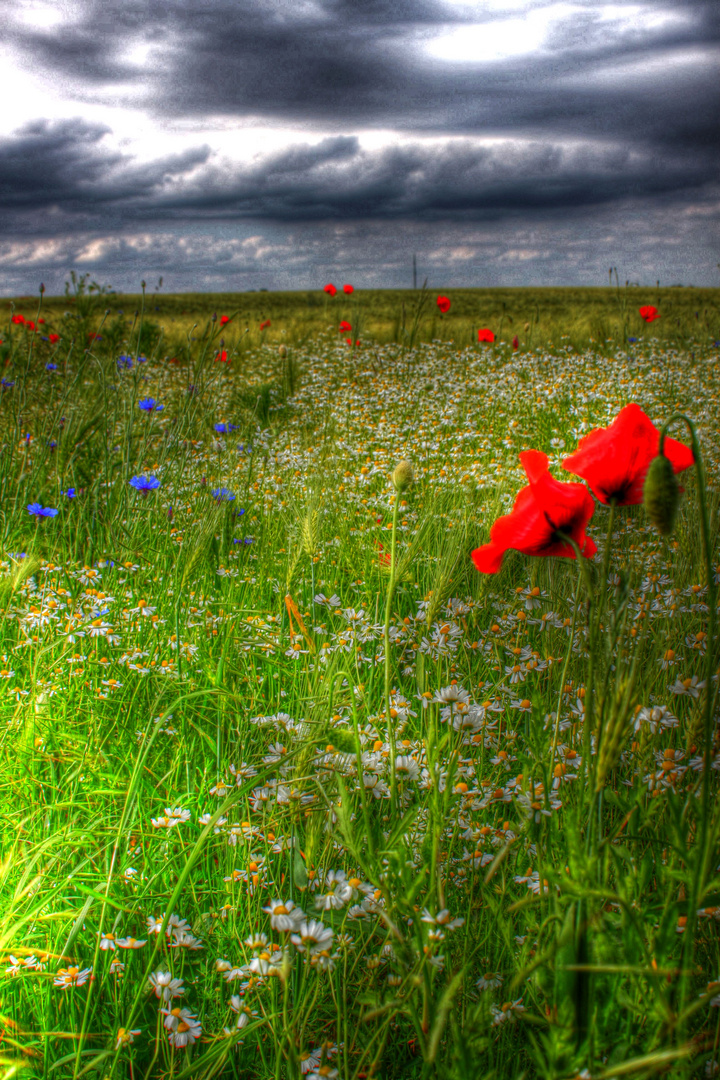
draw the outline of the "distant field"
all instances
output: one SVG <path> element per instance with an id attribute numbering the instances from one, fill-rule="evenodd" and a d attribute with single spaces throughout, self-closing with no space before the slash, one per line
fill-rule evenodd
<path id="1" fill-rule="evenodd" d="M 306 292 L 268 292 L 166 295 L 148 290 L 146 295 L 94 294 L 44 298 L 42 308 L 49 327 L 67 336 L 68 325 L 63 312 L 83 313 L 84 330 L 100 332 L 113 343 L 122 341 L 143 316 L 142 350 L 158 349 L 159 356 L 187 352 L 189 336 L 200 340 L 212 315 L 233 317 L 222 336 L 230 353 L 245 353 L 260 342 L 302 344 L 320 335 L 336 335 L 341 320 L 351 323 L 353 339 L 364 345 L 394 343 L 409 345 L 437 340 L 463 348 L 476 342 L 478 328 L 489 327 L 499 341 L 511 342 L 516 335 L 521 348 L 564 343 L 581 350 L 591 345 L 601 351 L 632 338 L 653 338 L 665 344 L 681 345 L 720 338 L 720 289 L 614 287 L 589 289 L 534 289 L 356 290 L 350 297 L 340 292 L 332 299 L 320 289 Z M 39 296 L 0 301 L 2 310 L 10 311 L 10 304 L 29 318 L 36 314 Z M 637 313 L 644 305 L 656 305 L 661 316 L 649 325 Z M 435 299 L 444 294 L 452 301 L 448 314 L 440 314 Z"/>

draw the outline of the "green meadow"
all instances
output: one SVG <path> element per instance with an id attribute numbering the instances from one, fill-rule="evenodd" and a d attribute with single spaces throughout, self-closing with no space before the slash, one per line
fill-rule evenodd
<path id="1" fill-rule="evenodd" d="M 0 1065 L 6 1077 L 50 1078 L 308 1080 L 689 1078 L 720 1073 L 720 753 L 717 628 L 720 304 L 717 291 L 613 284 L 606 289 L 444 290 L 265 293 L 166 296 L 151 283 L 138 296 L 120 295 L 75 276 L 65 296 L 4 300 L 0 352 Z M 518 454 L 539 449 L 556 481 L 582 483 L 561 464 L 593 429 L 608 427 L 629 402 L 694 451 L 671 529 L 665 488 L 660 513 L 594 500 L 586 530 L 598 550 L 592 558 L 506 552 L 498 573 L 480 573 L 471 556 L 529 481 Z M 646 323 L 638 309 L 649 304 L 660 316 Z"/>

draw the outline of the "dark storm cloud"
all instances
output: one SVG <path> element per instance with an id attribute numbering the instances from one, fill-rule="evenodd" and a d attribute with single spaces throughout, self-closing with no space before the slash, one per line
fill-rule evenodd
<path id="1" fill-rule="evenodd" d="M 187 173 L 208 159 L 211 150 L 204 146 L 156 160 L 150 164 L 133 165 L 130 158 L 102 145 L 102 139 L 111 129 L 78 119 L 53 123 L 42 120 L 27 125 L 11 137 L 0 139 L 0 222 L 14 220 L 19 227 L 24 216 L 39 217 L 42 228 L 47 226 L 42 213 L 51 211 L 62 215 L 75 214 L 86 217 L 103 212 L 108 207 L 115 207 L 149 198 L 170 178 Z"/>
<path id="2" fill-rule="evenodd" d="M 628 6 L 639 13 L 630 25 L 601 20 L 597 4 L 585 4 L 551 29 L 543 51 L 489 64 L 479 45 L 477 63 L 452 63 L 428 57 L 422 46 L 437 31 L 487 19 L 489 25 L 513 10 L 483 15 L 481 3 L 470 4 L 462 11 L 432 0 L 408 0 L 396 3 L 325 0 L 313 4 L 217 0 L 199 6 L 195 0 L 146 0 L 119 4 L 116 0 L 84 0 L 76 24 L 45 31 L 14 27 L 9 39 L 34 62 L 65 77 L 89 83 L 137 80 L 138 65 L 121 57 L 129 41 L 142 39 L 157 47 L 144 71 L 148 105 L 162 114 L 262 116 L 276 120 L 453 133 L 491 131 L 546 125 L 550 131 L 587 133 L 621 129 L 636 137 L 675 138 L 688 126 L 691 140 L 716 133 L 719 98 L 717 73 L 700 64 L 665 97 L 661 89 L 672 72 L 661 67 L 648 81 L 620 74 L 605 86 L 586 85 L 584 77 L 610 64 L 669 60 L 678 50 L 711 49 L 720 42 L 720 7 L 715 0 L 642 1 Z M 529 15 L 552 4 L 528 4 Z M 651 17 L 660 13 L 667 17 L 657 23 Z"/>
<path id="3" fill-rule="evenodd" d="M 563 202 L 577 206 L 700 186 L 720 175 L 720 78 L 715 47 L 720 39 L 720 4 L 693 0 L 661 6 L 651 0 L 632 6 L 641 12 L 631 24 L 602 21 L 596 5 L 586 5 L 551 31 L 548 48 L 501 62 L 451 63 L 429 57 L 422 45 L 434 31 L 482 18 L 480 4 L 461 9 L 428 0 L 330 0 L 305 4 L 214 1 L 200 6 L 193 0 L 84 0 L 75 23 L 42 31 L 14 26 L 9 38 L 27 59 L 87 86 L 137 81 L 138 65 L 122 59 L 126 46 L 141 40 L 155 47 L 143 68 L 144 106 L 162 116 L 226 115 L 347 130 L 373 126 L 413 134 L 529 136 L 546 145 L 502 160 L 500 153 L 463 147 L 429 151 L 401 143 L 396 150 L 362 155 L 350 136 L 316 147 L 299 145 L 248 170 L 211 169 L 199 189 L 164 190 L 161 180 L 167 161 L 134 170 L 99 147 L 99 129 L 26 131 L 15 147 L 0 145 L 3 208 L 31 198 L 71 208 L 80 190 L 89 204 L 109 203 L 121 218 L 133 211 L 143 217 L 153 200 L 158 213 L 256 214 L 280 219 L 501 211 L 506 208 L 540 209 Z M 27 147 L 27 160 L 44 160 L 26 187 L 21 161 Z M 178 176 L 202 161 L 201 150 L 171 166 Z M 586 140 L 586 151 L 562 152 L 561 140 Z M 688 49 L 697 53 L 692 63 L 673 63 Z"/>
<path id="4" fill-rule="evenodd" d="M 72 220 L 83 227 L 113 224 L 117 229 L 143 222 L 258 219 L 285 221 L 376 219 L 493 219 L 509 212 L 537 212 L 610 203 L 632 196 L 648 198 L 713 190 L 717 163 L 713 151 L 666 153 L 659 161 L 652 152 L 631 151 L 624 146 L 505 141 L 487 146 L 469 139 L 406 143 L 372 151 L 364 150 L 356 136 L 328 137 L 313 145 L 297 144 L 245 166 L 212 158 L 206 146 L 141 165 L 102 146 L 107 129 L 79 121 L 32 124 L 14 136 L 0 141 L 0 223 L 20 231 L 56 234 L 67 229 Z"/>
<path id="5" fill-rule="evenodd" d="M 720 164 L 720 5 L 714 0 L 642 0 L 613 4 L 607 19 L 593 0 L 574 0 L 571 17 L 554 22 L 541 49 L 500 60 L 484 55 L 481 39 L 476 60 L 450 63 L 427 49 L 440 31 L 473 32 L 471 24 L 519 17 L 517 9 L 485 11 L 478 0 L 461 7 L 425 0 L 77 0 L 71 22 L 40 30 L 9 16 L 4 37 L 23 64 L 42 70 L 78 98 L 127 101 L 161 123 L 192 122 L 201 131 L 209 119 L 252 124 L 295 128 L 288 147 L 241 164 L 204 145 L 142 165 L 108 145 L 108 129 L 85 121 L 37 122 L 0 141 L 0 235 L 13 239 L 2 264 L 21 266 L 26 238 L 59 238 L 54 250 L 109 267 L 147 258 L 132 236 L 164 230 L 161 272 L 200 270 L 211 284 L 224 259 L 216 242 L 205 259 L 179 241 L 193 228 L 274 230 L 277 266 L 291 264 L 289 237 L 303 237 L 305 275 L 319 251 L 310 236 L 340 245 L 333 222 L 360 229 L 353 250 L 360 251 L 363 227 L 373 231 L 373 265 L 392 274 L 398 258 L 380 256 L 383 241 L 397 226 L 409 246 L 414 225 L 420 250 L 446 221 L 449 235 L 477 223 L 505 232 L 544 228 L 542 246 L 550 260 L 580 250 L 583 231 L 599 243 L 596 223 L 616 211 L 620 222 L 633 224 L 636 250 L 646 221 L 645 266 L 652 262 L 651 247 L 671 253 L 675 239 L 707 261 L 706 239 L 717 225 Z M 500 266 L 533 267 L 548 281 L 547 269 L 535 254 L 503 264 L 499 246 L 483 251 Z M 376 128 L 394 133 L 392 144 L 375 150 L 362 133 Z M 118 238 L 91 250 L 65 238 L 73 235 Z M 237 274 L 254 273 L 263 259 L 241 248 L 244 269 Z M 552 4 L 527 3 L 528 19 Z M 460 274 L 468 264 L 448 258 L 447 267 Z M 573 214 L 575 232 L 562 233 L 562 221 Z M 622 248 L 623 229 L 605 231 Z M 13 3 L 0 0 L 0 8 L 13 16 Z"/>

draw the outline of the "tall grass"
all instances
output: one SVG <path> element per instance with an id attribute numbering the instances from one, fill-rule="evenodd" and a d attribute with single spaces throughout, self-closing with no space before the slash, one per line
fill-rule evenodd
<path id="1" fill-rule="evenodd" d="M 413 341 L 372 339 L 374 309 L 394 310 L 396 297 L 361 295 L 306 316 L 274 294 L 242 299 L 251 329 L 224 296 L 209 298 L 198 330 L 166 352 L 169 328 L 152 342 L 145 327 L 170 317 L 80 288 L 63 323 L 43 304 L 46 333 L 8 324 L 0 404 L 2 858 L 0 934 L 6 974 L 0 984 L 3 1067 L 10 1076 L 479 1077 L 712 1076 L 719 1060 L 717 653 L 709 607 L 716 605 L 718 477 L 717 354 L 710 321 L 681 345 L 664 339 L 670 304 L 629 344 L 545 347 L 535 333 L 514 352 L 509 314 L 493 347 L 462 340 L 461 325 L 492 325 L 476 318 L 481 295 L 453 293 L 454 347 L 418 318 Z M 630 399 L 660 424 L 678 410 L 692 417 L 707 471 L 709 573 L 694 475 L 688 473 L 675 533 L 668 541 L 646 521 L 642 508 L 597 508 L 590 526 L 599 550 L 584 579 L 574 559 L 525 559 L 511 553 L 498 576 L 481 576 L 468 558 L 525 482 L 517 453 L 532 446 L 549 453 L 554 474 L 585 431 L 607 424 Z M 558 291 L 555 328 L 571 335 L 587 316 Z M 359 348 L 335 332 L 338 313 L 364 319 Z M 401 458 L 413 462 L 414 483 L 397 493 L 390 477 Z M 145 495 L 129 483 L 153 475 L 161 482 Z M 59 511 L 32 517 L 28 504 Z"/>

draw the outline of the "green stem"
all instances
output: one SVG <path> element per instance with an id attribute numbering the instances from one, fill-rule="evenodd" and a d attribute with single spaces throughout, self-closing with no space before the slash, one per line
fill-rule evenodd
<path id="1" fill-rule="evenodd" d="M 384 697 L 391 768 L 391 811 L 395 811 L 397 800 L 397 781 L 395 763 L 396 756 L 395 735 L 390 714 L 390 695 L 391 673 L 390 644 L 389 633 L 392 601 L 396 586 L 395 570 L 396 564 L 396 541 L 399 506 L 398 494 L 396 490 L 394 497 L 391 543 L 390 577 L 387 591 L 384 626 Z"/>
<path id="2" fill-rule="evenodd" d="M 693 967 L 697 910 L 709 872 L 713 846 L 707 844 L 710 821 L 710 777 L 712 758 L 713 728 L 713 696 L 711 692 L 714 663 L 716 625 L 716 589 L 714 580 L 709 518 L 707 504 L 705 475 L 700 446 L 694 424 L 684 413 L 674 413 L 661 427 L 658 454 L 663 455 L 665 437 L 670 426 L 677 420 L 683 421 L 689 430 L 697 480 L 700 524 L 708 592 L 708 637 L 706 659 L 703 766 L 700 819 L 699 824 L 699 855 L 695 863 L 685 931 L 682 980 L 678 1013 L 682 1017 L 690 988 L 689 984 Z M 678 1041 L 682 1042 L 684 1025 L 682 1019 L 678 1026 Z"/>
<path id="3" fill-rule="evenodd" d="M 580 586 L 582 578 L 582 572 L 578 569 L 573 607 L 572 622 L 570 630 L 569 642 L 564 663 L 560 684 L 550 761 L 551 773 L 554 768 L 554 763 L 557 747 L 562 699 L 574 638 Z M 549 789 L 546 793 L 546 805 L 549 806 Z"/>

